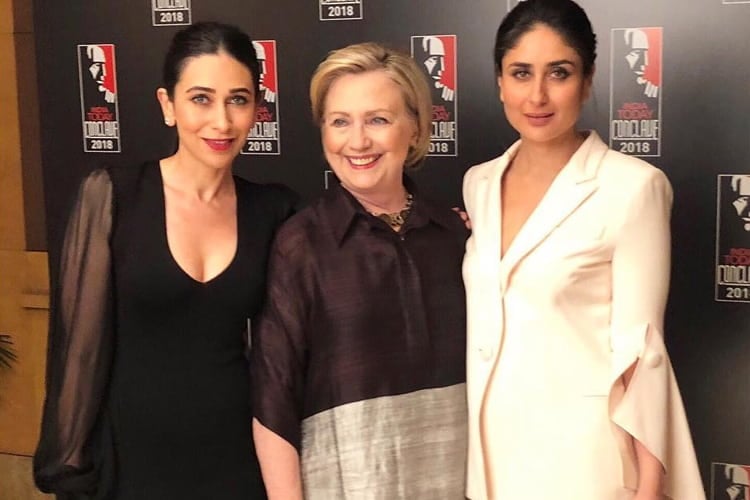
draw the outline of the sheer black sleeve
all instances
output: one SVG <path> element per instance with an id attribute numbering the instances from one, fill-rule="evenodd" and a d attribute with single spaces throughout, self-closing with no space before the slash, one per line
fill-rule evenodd
<path id="1" fill-rule="evenodd" d="M 43 491 L 57 494 L 59 498 L 74 498 L 97 489 L 98 473 L 91 444 L 93 429 L 101 412 L 107 387 L 113 350 L 112 283 L 110 240 L 113 208 L 112 183 L 106 170 L 96 170 L 82 182 L 66 231 L 57 286 L 53 289 L 51 311 L 45 400 L 40 439 L 34 458 L 34 476 L 37 486 Z"/>
<path id="2" fill-rule="evenodd" d="M 253 407 L 254 415 L 263 425 L 299 450 L 301 442 L 301 427 L 307 348 L 306 334 L 309 305 L 313 302 L 311 260 L 313 256 L 306 239 L 297 224 L 286 223 L 280 230 L 271 249 L 268 270 L 266 303 L 253 328 L 252 339 Z"/>

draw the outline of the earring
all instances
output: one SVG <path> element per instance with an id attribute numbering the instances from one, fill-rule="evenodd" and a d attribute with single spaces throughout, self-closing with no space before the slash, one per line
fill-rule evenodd
<path id="1" fill-rule="evenodd" d="M 171 126 L 172 124 L 172 120 L 168 118 L 166 118 L 165 117 L 164 122 L 167 126 Z"/>

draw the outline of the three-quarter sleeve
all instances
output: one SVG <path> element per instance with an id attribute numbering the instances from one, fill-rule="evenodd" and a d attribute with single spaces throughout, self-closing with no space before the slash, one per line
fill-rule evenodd
<path id="1" fill-rule="evenodd" d="M 253 415 L 267 428 L 287 441 L 299 451 L 301 443 L 301 423 L 304 399 L 304 389 L 307 354 L 306 329 L 311 301 L 310 290 L 310 272 L 305 270 L 310 257 L 305 255 L 304 247 L 282 227 L 272 247 L 269 261 L 266 302 L 262 311 L 253 326 L 251 359 L 253 382 Z"/>
<path id="2" fill-rule="evenodd" d="M 110 242 L 113 209 L 112 182 L 106 170 L 97 170 L 88 176 L 81 185 L 75 205 L 68 222 L 60 262 L 59 278 L 53 290 L 48 351 L 46 390 L 40 440 L 34 458 L 34 478 L 40 490 L 57 494 L 59 498 L 74 498 L 96 491 L 98 484 L 98 465 L 95 461 L 96 450 L 92 449 L 92 432 L 101 413 L 107 388 L 113 348 L 112 276 Z"/>
<path id="3" fill-rule="evenodd" d="M 644 445 L 662 464 L 666 472 L 665 493 L 671 498 L 682 500 L 700 500 L 705 499 L 682 400 L 663 340 L 663 319 L 669 287 L 670 253 L 670 217 L 673 191 L 661 170 L 652 169 L 631 201 L 615 244 L 612 265 L 612 297 L 611 330 L 612 366 L 611 417 L 621 433 L 618 437 L 623 451 L 625 487 L 637 488 L 637 464 L 632 446 L 628 445 L 631 436 Z M 621 381 L 623 374 L 635 363 L 635 369 L 626 389 Z"/>

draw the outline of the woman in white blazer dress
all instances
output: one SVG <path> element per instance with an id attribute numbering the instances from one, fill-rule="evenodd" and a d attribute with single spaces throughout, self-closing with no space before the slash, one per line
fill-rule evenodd
<path id="1" fill-rule="evenodd" d="M 663 339 L 662 327 L 669 280 L 671 187 L 663 172 L 643 161 L 608 149 L 596 133 L 575 130 L 582 105 L 589 95 L 594 69 L 596 40 L 585 12 L 571 0 L 526 0 L 509 13 L 498 30 L 495 52 L 499 88 L 507 119 L 522 137 L 503 156 L 469 169 L 464 180 L 464 199 L 473 228 L 463 266 L 468 298 L 468 392 L 470 423 L 467 497 L 473 500 L 614 500 L 619 498 L 693 500 L 705 499 L 685 414 Z"/>

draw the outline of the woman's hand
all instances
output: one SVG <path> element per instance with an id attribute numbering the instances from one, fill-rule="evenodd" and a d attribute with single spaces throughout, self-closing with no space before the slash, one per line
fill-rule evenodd
<path id="1" fill-rule="evenodd" d="M 468 215 L 466 211 L 462 210 L 460 207 L 453 207 L 452 210 L 457 213 L 464 222 L 466 226 L 466 228 L 470 230 L 472 229 L 471 224 L 471 222 Z"/>
<path id="2" fill-rule="evenodd" d="M 669 498 L 659 493 L 654 493 L 651 491 L 647 491 L 642 489 L 637 491 L 627 488 L 621 488 L 618 492 L 617 496 L 617 500 L 669 500 Z"/>

